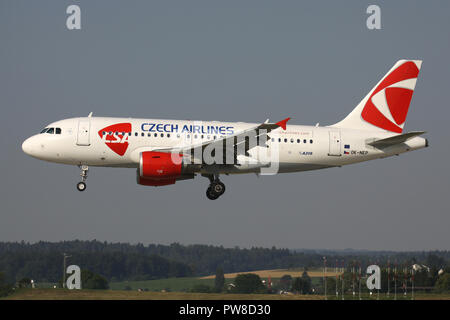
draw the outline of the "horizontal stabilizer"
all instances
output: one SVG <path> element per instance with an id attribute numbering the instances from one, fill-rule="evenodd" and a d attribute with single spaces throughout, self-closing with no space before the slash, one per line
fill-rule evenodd
<path id="1" fill-rule="evenodd" d="M 412 132 L 406 133 L 383 139 L 379 139 L 371 142 L 368 142 L 367 144 L 380 149 L 388 147 L 394 145 L 398 144 L 403 143 L 412 138 L 423 134 L 426 133 L 423 131 L 416 131 Z"/>

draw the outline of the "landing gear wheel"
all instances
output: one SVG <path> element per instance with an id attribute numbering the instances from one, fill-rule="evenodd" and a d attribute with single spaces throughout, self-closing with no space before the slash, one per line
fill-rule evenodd
<path id="1" fill-rule="evenodd" d="M 85 190 L 86 188 L 86 183 L 84 182 L 80 182 L 77 184 L 77 188 L 80 192 Z"/>
<path id="2" fill-rule="evenodd" d="M 215 181 L 213 181 L 209 186 L 206 192 L 207 197 L 211 200 L 215 200 L 221 196 L 225 191 L 225 185 L 221 182 L 217 180 Z"/>
<path id="3" fill-rule="evenodd" d="M 206 195 L 208 199 L 213 200 L 215 200 L 225 193 L 225 186 L 219 179 L 219 175 L 217 174 L 203 174 L 201 175 L 209 179 L 210 183 L 206 191 Z"/>
<path id="4" fill-rule="evenodd" d="M 211 187 L 208 187 L 207 192 L 206 190 L 206 195 L 208 199 L 213 200 L 215 200 L 220 196 L 215 193 L 214 192 Z"/>
<path id="5" fill-rule="evenodd" d="M 218 181 L 214 181 L 210 186 L 210 187 L 214 192 L 216 194 L 219 196 L 221 196 L 225 191 L 225 186 L 222 182 Z"/>

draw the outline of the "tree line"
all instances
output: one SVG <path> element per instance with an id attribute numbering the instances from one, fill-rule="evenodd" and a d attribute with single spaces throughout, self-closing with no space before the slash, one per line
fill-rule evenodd
<path id="1" fill-rule="evenodd" d="M 147 280 L 174 277 L 198 276 L 214 274 L 219 267 L 226 273 L 245 272 L 255 270 L 305 267 L 309 269 L 322 267 L 324 262 L 323 258 L 326 253 L 329 267 L 337 260 L 348 265 L 354 261 L 358 261 L 364 266 L 375 262 L 384 263 L 388 259 L 401 263 L 431 263 L 435 265 L 446 265 L 450 259 L 450 253 L 446 251 L 422 252 L 382 252 L 355 252 L 329 251 L 325 252 L 312 250 L 296 251 L 280 248 L 261 248 L 257 247 L 249 248 L 226 248 L 222 246 L 200 245 L 183 245 L 175 243 L 169 245 L 149 244 L 151 245 L 101 242 L 96 240 L 88 241 L 73 240 L 73 241 L 28 243 L 24 242 L 0 242 L 0 271 L 3 272 L 5 281 L 12 283 L 26 277 L 41 282 L 58 282 L 61 278 L 63 266 L 63 252 L 72 256 L 68 258 L 67 265 L 74 264 L 104 277 L 109 281 L 136 280 Z"/>

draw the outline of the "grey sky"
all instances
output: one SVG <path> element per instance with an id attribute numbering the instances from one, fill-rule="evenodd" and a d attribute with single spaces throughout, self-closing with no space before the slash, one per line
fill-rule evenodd
<path id="1" fill-rule="evenodd" d="M 53 241 L 77 239 L 153 243 L 199 243 L 229 246 L 273 246 L 296 248 L 354 248 L 403 250 L 450 249 L 449 178 L 449 147 L 450 1 L 99 1 L 0 1 L 0 139 L 2 171 L 0 222 L 0 241 Z M 23 154 L 21 142 L 51 122 L 64 118 L 87 115 L 136 117 L 259 122 L 269 118 L 274 121 L 292 116 L 291 124 L 332 124 L 346 116 L 394 63 L 401 58 L 424 60 L 404 130 L 426 130 L 430 148 L 387 159 L 320 171 L 257 178 L 253 175 L 222 177 L 228 192 L 217 201 L 207 201 L 205 194 L 208 181 L 203 178 L 180 182 L 173 186 L 157 188 L 138 186 L 135 181 L 135 171 L 130 169 L 91 168 L 86 192 L 76 192 L 75 185 L 79 180 L 79 168 L 38 161 Z M 66 7 L 77 3 L 82 9 L 82 31 L 66 30 Z M 369 31 L 366 26 L 368 4 L 380 4 L 383 30 Z"/>

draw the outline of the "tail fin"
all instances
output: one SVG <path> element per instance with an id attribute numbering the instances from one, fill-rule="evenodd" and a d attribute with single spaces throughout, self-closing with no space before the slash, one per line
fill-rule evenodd
<path id="1" fill-rule="evenodd" d="M 422 62 L 421 60 L 399 60 L 346 118 L 332 126 L 333 127 L 373 130 L 379 130 L 398 133 L 402 133 L 406 119 L 411 99 L 413 94 L 417 79 Z"/>

